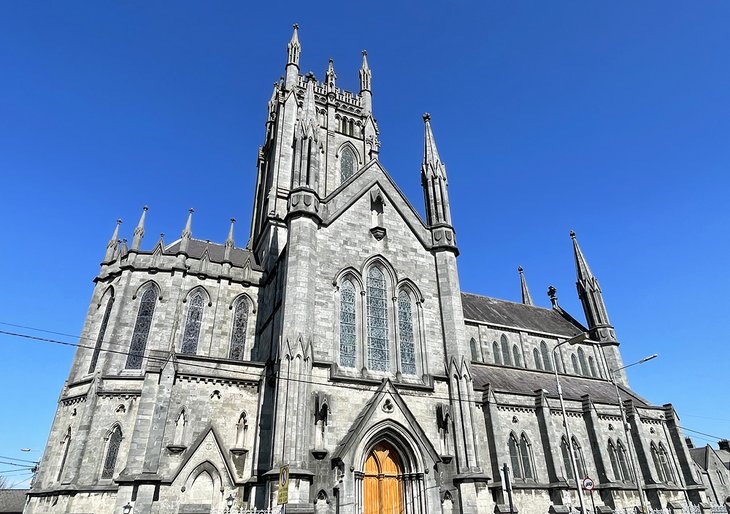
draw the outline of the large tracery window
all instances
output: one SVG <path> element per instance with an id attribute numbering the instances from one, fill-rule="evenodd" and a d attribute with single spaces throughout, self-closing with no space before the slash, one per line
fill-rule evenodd
<path id="1" fill-rule="evenodd" d="M 387 304 L 387 297 L 384 273 L 377 267 L 373 265 L 369 270 L 367 280 L 367 318 L 368 340 L 368 367 L 373 370 L 388 371 L 389 355 Z"/>
<path id="2" fill-rule="evenodd" d="M 138 313 L 136 320 L 129 353 L 126 364 L 126 369 L 141 369 L 146 346 L 157 299 L 157 289 L 150 286 L 142 296 Z"/>
<path id="3" fill-rule="evenodd" d="M 121 445 L 122 437 L 121 429 L 117 425 L 113 430 L 108 439 L 108 445 L 101 478 L 108 479 L 113 478 L 120 446 Z"/>
<path id="4" fill-rule="evenodd" d="M 197 348 L 204 308 L 205 300 L 202 291 L 197 291 L 190 300 L 181 348 L 181 353 L 194 354 L 197 352 Z"/>
<path id="5" fill-rule="evenodd" d="M 355 171 L 355 164 L 356 160 L 354 152 L 350 148 L 346 147 L 341 150 L 340 163 L 340 170 L 341 178 L 340 182 L 343 183 L 353 175 Z"/>
<path id="6" fill-rule="evenodd" d="M 234 314 L 231 338 L 229 358 L 235 360 L 243 360 L 245 347 L 248 317 L 248 302 L 244 297 L 237 302 Z"/>
<path id="7" fill-rule="evenodd" d="M 113 292 L 107 303 L 95 346 L 92 356 L 88 373 L 91 373 L 95 371 L 96 366 L 101 349 L 108 323 L 110 315 L 114 302 Z"/>
<path id="8" fill-rule="evenodd" d="M 412 375 L 416 374 L 414 335 L 413 325 L 412 304 L 409 294 L 405 291 L 401 291 L 398 298 L 399 329 L 401 368 L 403 373 Z"/>
<path id="9" fill-rule="evenodd" d="M 356 299 L 355 288 L 350 280 L 344 280 L 340 289 L 340 366 L 354 368 L 356 365 Z"/>
<path id="10" fill-rule="evenodd" d="M 509 450 L 513 476 L 516 479 L 529 479 L 534 478 L 530 451 L 530 445 L 524 432 L 519 441 L 514 433 L 509 437 Z"/>

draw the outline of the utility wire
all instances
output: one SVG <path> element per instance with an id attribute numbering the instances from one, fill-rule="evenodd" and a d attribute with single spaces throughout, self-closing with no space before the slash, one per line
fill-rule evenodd
<path id="1" fill-rule="evenodd" d="M 684 427 L 680 426 L 681 429 L 684 430 L 698 434 L 702 435 L 719 440 L 726 439 L 726 437 L 718 436 L 709 434 L 691 429 Z"/>
<path id="2" fill-rule="evenodd" d="M 31 468 L 35 466 L 31 466 L 24 464 L 20 464 L 9 462 L 0 461 L 0 464 L 9 465 L 18 467 Z M 33 464 L 38 464 L 36 463 L 35 463 Z"/>
<path id="3" fill-rule="evenodd" d="M 13 461 L 17 461 L 30 463 L 37 464 L 38 462 L 39 461 L 28 460 L 15 458 L 3 456 L 0 456 L 0 459 L 4 459 Z"/>

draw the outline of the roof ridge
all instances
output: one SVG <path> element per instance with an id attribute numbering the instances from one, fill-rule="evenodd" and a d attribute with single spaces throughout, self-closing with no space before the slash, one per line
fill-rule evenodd
<path id="1" fill-rule="evenodd" d="M 528 308 L 533 308 L 540 309 L 546 311 L 552 312 L 554 309 L 550 308 L 537 305 L 529 305 L 518 302 L 485 295 L 481 294 L 466 292 L 462 291 L 461 294 L 464 295 L 464 294 L 482 298 L 485 298 L 495 300 L 501 302 L 513 304 Z"/>

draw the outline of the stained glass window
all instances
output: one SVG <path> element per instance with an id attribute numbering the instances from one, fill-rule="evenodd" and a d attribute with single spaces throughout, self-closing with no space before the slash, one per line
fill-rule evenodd
<path id="1" fill-rule="evenodd" d="M 512 361 L 508 341 L 505 335 L 501 335 L 501 346 L 503 363 L 507 366 L 512 366 Z"/>
<path id="2" fill-rule="evenodd" d="M 114 473 L 115 468 L 121 442 L 122 436 L 120 428 L 117 425 L 109 437 L 109 442 L 102 472 L 102 478 L 112 478 Z"/>
<path id="3" fill-rule="evenodd" d="M 623 480 L 628 481 L 632 480 L 633 478 L 628 466 L 627 459 L 626 451 L 621 441 L 617 441 L 617 448 L 618 460 L 622 475 L 623 475 Z"/>
<path id="4" fill-rule="evenodd" d="M 501 353 L 500 348 L 497 342 L 495 341 L 494 341 L 492 346 L 494 363 L 500 365 L 502 364 Z"/>
<path id="5" fill-rule="evenodd" d="M 89 373 L 94 372 L 101 349 L 111 310 L 114 302 L 114 298 L 112 295 L 107 302 L 107 303 L 98 335 L 94 350 L 93 352 L 89 369 Z"/>
<path id="6" fill-rule="evenodd" d="M 344 280 L 340 289 L 340 366 L 354 368 L 356 364 L 356 299 L 355 288 L 350 280 Z"/>
<path id="7" fill-rule="evenodd" d="M 522 364 L 521 357 L 519 349 L 517 345 L 513 345 L 513 357 L 514 365 L 517 367 L 522 367 Z"/>
<path id="8" fill-rule="evenodd" d="M 608 451 L 616 482 L 617 481 L 621 481 L 624 479 L 621 473 L 621 468 L 619 467 L 616 448 L 611 440 L 609 440 L 608 447 Z"/>
<path id="9" fill-rule="evenodd" d="M 355 170 L 355 156 L 353 152 L 350 148 L 345 147 L 342 150 L 340 161 L 341 183 L 345 182 L 348 179 L 354 174 Z"/>
<path id="10" fill-rule="evenodd" d="M 133 334 L 129 353 L 126 364 L 126 368 L 131 369 L 141 369 L 147 341 L 155 308 L 157 296 L 157 290 L 151 286 L 142 296 Z"/>
<path id="11" fill-rule="evenodd" d="M 236 305 L 233 320 L 233 327 L 231 336 L 230 351 L 229 359 L 243 360 L 246 337 L 248 317 L 248 301 L 243 297 Z"/>
<path id="12" fill-rule="evenodd" d="M 543 340 L 540 344 L 540 349 L 542 357 L 544 368 L 547 371 L 553 371 L 553 367 L 550 353 L 549 353 L 547 345 Z"/>
<path id="13" fill-rule="evenodd" d="M 519 446 L 515 436 L 512 434 L 509 439 L 509 449 L 513 478 L 518 479 L 524 478 L 521 469 L 521 462 L 519 451 Z"/>
<path id="14" fill-rule="evenodd" d="M 389 363 L 387 300 L 385 278 L 382 271 L 373 265 L 368 272 L 367 285 L 367 318 L 369 358 L 368 367 L 373 370 L 387 371 Z"/>
<path id="15" fill-rule="evenodd" d="M 520 449 L 523 472 L 524 478 L 533 478 L 533 477 L 529 444 L 525 434 L 523 433 L 520 440 Z"/>
<path id="16" fill-rule="evenodd" d="M 401 291 L 398 298 L 399 326 L 400 351 L 402 372 L 406 374 L 415 374 L 416 372 L 412 307 L 411 298 L 407 292 Z"/>
<path id="17" fill-rule="evenodd" d="M 183 337 L 181 348 L 181 353 L 195 354 L 197 350 L 198 341 L 204 306 L 204 296 L 202 292 L 198 291 L 192 297 L 189 302 L 189 307 Z"/>
<path id="18" fill-rule="evenodd" d="M 533 358 L 535 362 L 535 368 L 539 370 L 544 370 L 543 365 L 541 359 L 540 354 L 537 349 L 538 348 L 533 348 Z"/>

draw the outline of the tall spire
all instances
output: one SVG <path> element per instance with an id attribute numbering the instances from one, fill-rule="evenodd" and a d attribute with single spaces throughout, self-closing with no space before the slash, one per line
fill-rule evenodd
<path id="1" fill-rule="evenodd" d="M 424 155 L 421 176 L 426 201 L 427 223 L 431 225 L 445 224 L 451 226 L 450 210 L 447 187 L 446 169 L 440 158 L 435 142 L 430 122 L 431 116 L 426 112 L 423 116 L 425 126 L 424 147 Z"/>
<path id="2" fill-rule="evenodd" d="M 520 276 L 521 290 L 521 299 L 522 303 L 526 305 L 533 306 L 533 301 L 527 285 L 525 277 L 523 268 L 519 265 L 518 270 Z"/>
<path id="3" fill-rule="evenodd" d="M 133 238 L 131 250 L 134 251 L 138 251 L 140 248 L 142 240 L 144 236 L 144 226 L 146 214 L 148 210 L 148 206 L 144 206 L 143 210 L 136 228 L 135 229 L 133 234 Z"/>
<path id="4" fill-rule="evenodd" d="M 325 76 L 325 82 L 328 95 L 334 95 L 336 90 L 336 81 L 337 77 L 334 68 L 334 63 L 332 58 L 330 58 L 328 63 L 328 67 Z"/>
<path id="5" fill-rule="evenodd" d="M 179 252 L 182 253 L 186 253 L 192 236 L 191 226 L 194 209 L 190 207 L 185 227 L 181 235 L 181 240 Z"/>
<path id="6" fill-rule="evenodd" d="M 572 240 L 576 270 L 578 296 L 582 302 L 588 326 L 593 332 L 593 337 L 603 342 L 615 342 L 615 334 L 608 318 L 607 311 L 604 304 L 601 288 L 597 279 L 593 274 L 582 252 L 577 240 L 575 232 L 571 230 L 570 235 Z"/>
<path id="7" fill-rule="evenodd" d="M 360 95 L 363 100 L 363 107 L 365 111 L 369 113 L 372 112 L 372 93 L 371 89 L 372 73 L 368 65 L 367 56 L 367 50 L 362 50 L 362 64 L 359 72 L 360 84 Z"/>
<path id="8" fill-rule="evenodd" d="M 234 237 L 234 230 L 235 218 L 230 218 L 230 226 L 228 236 L 225 242 L 224 257 L 224 261 L 231 262 L 231 254 L 235 244 Z"/>
<path id="9" fill-rule="evenodd" d="M 296 85 L 299 71 L 299 64 L 301 49 L 301 47 L 298 36 L 298 30 L 299 26 L 295 23 L 293 26 L 293 35 L 288 45 L 285 86 L 287 90 L 291 90 Z"/>
<path id="10" fill-rule="evenodd" d="M 119 228 L 122 222 L 122 219 L 117 219 L 115 227 L 112 235 L 110 240 L 108 241 L 104 258 L 103 262 L 109 262 L 113 260 L 117 251 L 119 243 Z"/>

